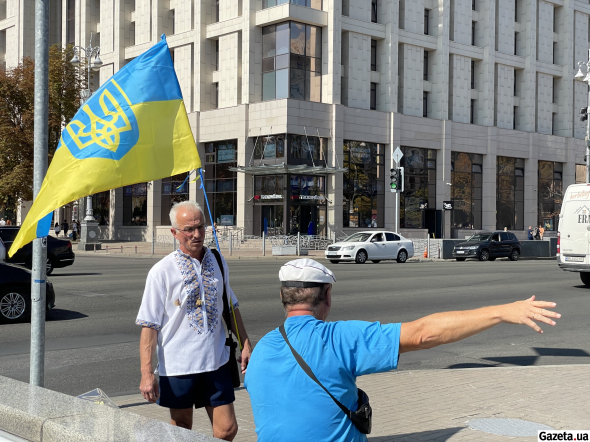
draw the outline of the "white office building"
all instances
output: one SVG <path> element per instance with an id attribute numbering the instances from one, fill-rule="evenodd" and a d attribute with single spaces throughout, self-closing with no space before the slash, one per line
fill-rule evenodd
<path id="1" fill-rule="evenodd" d="M 408 236 L 462 237 L 471 230 L 508 228 L 517 232 L 542 223 L 548 231 L 556 230 L 563 191 L 570 184 L 585 180 L 585 122 L 580 121 L 578 109 L 587 106 L 588 86 L 574 80 L 578 61 L 588 60 L 590 4 L 574 0 L 275 0 L 52 0 L 51 5 L 51 43 L 87 45 L 91 34 L 100 47 L 103 66 L 93 81 L 95 88 L 166 34 L 205 173 L 205 184 L 215 221 L 250 234 L 297 233 L 337 236 L 360 229 L 395 228 L 395 194 L 389 191 L 389 171 L 397 145 L 404 154 L 401 164 L 405 169 L 404 190 L 400 197 L 400 231 Z M 113 190 L 94 197 L 94 207 L 104 239 L 150 239 L 153 230 L 165 231 L 172 202 L 189 198 L 204 202 L 197 183 L 181 186 L 186 176 L 177 177 Z M 0 5 L 0 56 L 9 69 L 24 56 L 34 56 L 34 0 L 4 0 Z M 60 210 L 59 217 L 72 217 L 71 207 Z M 443 211 L 444 201 L 453 202 L 453 210 Z"/>

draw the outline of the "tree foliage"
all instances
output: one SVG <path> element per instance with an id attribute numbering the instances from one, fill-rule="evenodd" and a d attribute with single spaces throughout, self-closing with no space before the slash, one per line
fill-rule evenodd
<path id="1" fill-rule="evenodd" d="M 15 68 L 4 71 L 0 70 L 0 207 L 11 207 L 18 199 L 31 200 L 33 196 L 34 134 L 34 60 L 27 57 Z M 74 54 L 72 46 L 64 48 L 54 44 L 49 50 L 49 90 L 48 141 L 48 160 L 50 164 L 58 144 L 62 129 L 73 117 L 79 108 L 81 91 L 86 87 L 83 67 L 79 70 L 73 67 L 70 61 Z"/>

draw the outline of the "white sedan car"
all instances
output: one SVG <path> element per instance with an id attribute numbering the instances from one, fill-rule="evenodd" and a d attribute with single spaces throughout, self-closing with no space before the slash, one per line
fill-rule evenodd
<path id="1" fill-rule="evenodd" d="M 354 233 L 343 241 L 328 246 L 325 252 L 325 256 L 333 264 L 343 261 L 353 261 L 359 264 L 362 264 L 369 260 L 376 264 L 382 260 L 396 260 L 400 263 L 403 263 L 414 255 L 414 251 L 413 242 L 394 232 L 372 231 Z"/>

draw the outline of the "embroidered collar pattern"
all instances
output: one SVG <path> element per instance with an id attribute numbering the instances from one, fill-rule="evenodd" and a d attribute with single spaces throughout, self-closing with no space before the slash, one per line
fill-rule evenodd
<path id="1" fill-rule="evenodd" d="M 201 264 L 201 269 L 204 297 L 204 303 L 205 311 L 203 311 L 203 304 L 196 301 L 200 301 L 199 279 L 192 261 L 191 257 L 185 254 L 178 249 L 174 253 L 174 257 L 182 276 L 183 280 L 184 286 L 188 293 L 186 305 L 186 313 L 189 319 L 189 325 L 199 334 L 212 333 L 217 327 L 219 320 L 219 316 L 217 294 L 217 280 L 215 277 L 215 267 L 213 261 L 212 253 L 207 249 Z M 204 323 L 204 314 L 207 314 L 207 330 L 205 330 Z"/>

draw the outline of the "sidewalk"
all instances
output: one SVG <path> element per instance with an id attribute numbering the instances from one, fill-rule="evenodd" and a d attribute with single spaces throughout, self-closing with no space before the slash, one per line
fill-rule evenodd
<path id="1" fill-rule="evenodd" d="M 392 372 L 361 377 L 356 384 L 369 395 L 373 411 L 373 430 L 368 440 L 374 442 L 453 441 L 504 441 L 508 440 L 537 441 L 537 437 L 514 437 L 492 434 L 470 429 L 468 422 L 475 419 L 492 418 L 518 419 L 547 425 L 557 430 L 590 430 L 590 365 L 567 365 L 563 366 L 539 366 L 523 367 L 410 371 Z M 237 441 L 257 441 L 248 393 L 241 387 L 236 392 L 235 408 L 239 427 Z M 110 398 L 124 410 L 148 417 L 168 422 L 169 414 L 167 409 L 146 402 L 141 394 Z M 195 410 L 194 431 L 208 435 L 212 435 L 206 412 L 202 410 Z"/>

